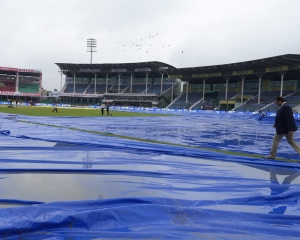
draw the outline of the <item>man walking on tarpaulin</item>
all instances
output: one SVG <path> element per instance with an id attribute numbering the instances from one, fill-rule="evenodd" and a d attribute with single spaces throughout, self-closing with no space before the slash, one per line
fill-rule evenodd
<path id="1" fill-rule="evenodd" d="M 298 144 L 294 141 L 294 132 L 298 130 L 297 126 L 296 126 L 291 106 L 286 103 L 283 97 L 276 97 L 275 102 L 275 104 L 279 106 L 280 108 L 275 119 L 275 123 L 272 127 L 276 128 L 276 132 L 273 138 L 272 148 L 270 153 L 269 156 L 263 158 L 268 159 L 275 159 L 275 158 L 280 140 L 285 136 L 287 140 L 287 141 L 294 149 L 299 155 L 300 153 L 300 148 Z"/>

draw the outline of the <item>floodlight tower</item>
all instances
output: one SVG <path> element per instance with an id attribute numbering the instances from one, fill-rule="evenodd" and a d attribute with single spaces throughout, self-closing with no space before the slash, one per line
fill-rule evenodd
<path id="1" fill-rule="evenodd" d="M 91 53 L 91 57 L 90 62 L 92 65 L 92 54 L 93 52 L 97 52 L 97 39 L 96 39 L 91 38 L 87 39 L 87 52 L 90 52 Z"/>

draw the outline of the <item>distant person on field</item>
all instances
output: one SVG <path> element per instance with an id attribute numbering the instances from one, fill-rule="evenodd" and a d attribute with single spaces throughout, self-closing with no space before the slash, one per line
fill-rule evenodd
<path id="1" fill-rule="evenodd" d="M 107 114 L 109 117 L 109 102 L 107 102 L 106 107 Z"/>
<path id="2" fill-rule="evenodd" d="M 18 102 L 18 98 L 16 101 L 16 107 L 17 109 Z"/>
<path id="3" fill-rule="evenodd" d="M 51 112 L 55 112 L 55 110 L 58 114 L 58 108 L 57 110 L 58 105 L 55 101 L 53 111 Z"/>
<path id="4" fill-rule="evenodd" d="M 300 148 L 296 142 L 294 140 L 294 132 L 298 130 L 297 126 L 296 126 L 291 106 L 286 103 L 283 97 L 276 97 L 275 102 L 275 104 L 279 106 L 280 108 L 277 113 L 277 115 L 275 119 L 275 123 L 272 127 L 276 128 L 276 132 L 273 138 L 272 148 L 270 153 L 269 156 L 263 158 L 268 159 L 275 159 L 275 158 L 280 140 L 285 136 L 287 140 L 287 141 L 294 149 L 299 155 L 300 153 Z"/>
<path id="5" fill-rule="evenodd" d="M 105 104 L 103 102 L 101 105 L 101 115 L 104 115 Z"/>
<path id="6" fill-rule="evenodd" d="M 261 110 L 259 110 L 259 115 L 260 113 L 259 120 L 262 120 L 265 116 L 266 114 Z"/>

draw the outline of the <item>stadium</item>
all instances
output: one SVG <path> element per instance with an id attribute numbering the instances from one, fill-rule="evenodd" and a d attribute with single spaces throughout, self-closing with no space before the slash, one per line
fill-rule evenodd
<path id="1" fill-rule="evenodd" d="M 38 102 L 40 99 L 42 87 L 42 74 L 41 70 L 33 69 L 25 69 L 6 67 L 0 67 L 0 93 L 1 101 L 6 101 L 10 99 L 15 99 L 18 97 L 20 100 L 25 102 L 30 101 Z"/>
<path id="2" fill-rule="evenodd" d="M 299 207 L 300 186 L 299 155 L 285 140 L 281 142 L 275 159 L 264 159 L 270 152 L 274 131 L 273 126 L 278 108 L 274 103 L 275 97 L 283 96 L 293 109 L 296 125 L 300 123 L 298 111 L 300 104 L 300 54 L 287 54 L 279 56 L 243 62 L 201 67 L 178 68 L 158 61 L 136 63 L 90 64 L 56 63 L 65 82 L 59 91 L 48 94 L 43 91 L 42 70 L 0 67 L 0 134 L 1 162 L 0 237 L 6 239 L 224 239 L 296 239 L 300 236 Z M 101 103 L 110 104 L 110 110 L 102 116 L 99 110 Z M 58 113 L 52 113 L 53 102 L 58 102 Z M 294 140 L 300 144 L 300 135 L 295 131 Z M 258 110 L 266 113 L 263 118 Z M 11 104 L 18 99 L 18 105 Z"/>
<path id="3" fill-rule="evenodd" d="M 172 109 L 204 110 L 247 111 L 254 112 L 262 109 L 268 112 L 276 112 L 276 107 L 273 103 L 276 96 L 282 96 L 288 99 L 296 113 L 300 104 L 299 85 L 300 73 L 300 55 L 292 54 L 278 56 L 244 62 L 202 67 L 177 68 L 161 62 L 153 62 L 110 64 L 77 64 L 57 63 L 61 73 L 65 75 L 65 83 L 60 92 L 47 96 L 42 90 L 42 75 L 41 70 L 0 67 L 0 96 L 1 100 L 17 99 L 21 102 L 50 103 L 58 100 L 61 104 L 84 105 L 98 105 L 102 102 L 109 102 L 114 106 L 154 107 Z"/>
<path id="4" fill-rule="evenodd" d="M 261 109 L 272 113 L 276 108 L 272 103 L 276 96 L 283 96 L 288 98 L 296 111 L 299 104 L 300 96 L 297 92 L 299 88 L 299 70 L 300 56 L 293 54 L 284 55 L 244 62 L 203 67 L 177 68 L 167 64 L 159 62 L 108 64 L 76 64 L 56 63 L 66 77 L 66 82 L 60 93 L 60 99 L 63 103 L 82 104 L 94 104 L 104 101 L 110 101 L 116 106 L 129 106 L 152 107 L 175 109 L 185 109 L 194 110 L 207 109 L 243 111 L 257 111 Z"/>

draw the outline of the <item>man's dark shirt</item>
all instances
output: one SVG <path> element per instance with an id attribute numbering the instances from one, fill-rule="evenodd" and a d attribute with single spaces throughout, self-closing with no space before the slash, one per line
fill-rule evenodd
<path id="1" fill-rule="evenodd" d="M 284 103 L 280 108 L 275 119 L 276 133 L 279 134 L 285 134 L 289 132 L 289 131 L 293 131 L 294 132 L 298 130 L 297 126 L 296 126 L 294 118 L 293 113 L 291 106 L 286 103 Z"/>

